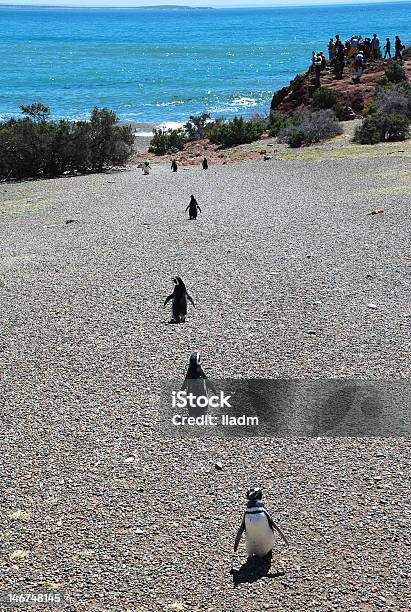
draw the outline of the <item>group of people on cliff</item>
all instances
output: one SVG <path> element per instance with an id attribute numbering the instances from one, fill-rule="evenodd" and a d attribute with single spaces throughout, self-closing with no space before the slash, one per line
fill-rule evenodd
<path id="1" fill-rule="evenodd" d="M 331 38 L 328 44 L 329 61 L 333 62 L 336 57 L 339 48 L 343 49 L 345 57 L 350 58 L 354 56 L 360 50 L 363 54 L 365 59 L 370 60 L 377 60 L 382 59 L 382 55 L 380 41 L 376 33 L 374 33 L 372 38 L 367 37 L 363 39 L 357 35 L 353 35 L 343 44 L 338 34 L 335 39 Z M 395 51 L 394 60 L 401 60 L 403 51 L 405 48 L 399 36 L 395 36 L 395 41 L 394 45 Z M 391 48 L 392 47 L 390 38 L 387 37 L 384 47 L 384 59 L 392 58 Z"/>
<path id="2" fill-rule="evenodd" d="M 363 39 L 361 36 L 353 35 L 343 43 L 338 34 L 334 38 L 330 38 L 328 45 L 329 64 L 334 68 L 334 74 L 336 79 L 341 79 L 347 61 L 352 60 L 356 74 L 354 81 L 358 82 L 363 74 L 365 61 L 382 59 L 380 40 L 375 32 L 372 38 L 367 37 Z M 327 65 L 327 60 L 323 51 L 317 53 L 313 50 L 312 59 L 312 63 L 315 75 L 316 86 L 320 87 L 321 73 Z M 395 36 L 395 40 L 394 47 L 395 51 L 394 60 L 402 60 L 403 52 L 405 48 L 399 36 Z M 387 36 L 384 48 L 384 59 L 392 59 L 391 44 L 391 40 Z"/>

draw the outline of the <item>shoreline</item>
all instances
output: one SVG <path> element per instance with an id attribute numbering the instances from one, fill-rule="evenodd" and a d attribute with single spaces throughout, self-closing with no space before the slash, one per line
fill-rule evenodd
<path id="1" fill-rule="evenodd" d="M 120 121 L 120 125 L 128 125 L 132 127 L 134 135 L 134 140 L 136 153 L 139 154 L 147 152 L 153 135 L 153 130 L 158 128 L 171 129 L 169 128 L 176 129 L 183 126 L 185 122 L 180 122 L 166 121 L 159 123 L 124 121 Z"/>

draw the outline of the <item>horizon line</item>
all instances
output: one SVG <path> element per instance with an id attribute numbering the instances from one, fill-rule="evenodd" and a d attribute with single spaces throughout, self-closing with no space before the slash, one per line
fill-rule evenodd
<path id="1" fill-rule="evenodd" d="M 102 8 L 123 9 L 179 8 L 198 9 L 223 8 L 287 8 L 307 6 L 325 6 L 351 4 L 411 4 L 411 0 L 299 0 L 290 4 L 285 0 L 274 1 L 272 4 L 256 4 L 252 3 L 248 4 L 212 5 L 204 5 L 169 3 L 148 4 L 124 5 L 117 6 L 114 4 L 70 4 L 70 0 L 67 4 L 32 4 L 21 4 L 17 2 L 0 2 L 0 8 L 93 8 L 98 9 Z"/>
<path id="2" fill-rule="evenodd" d="M 8 3 L 0 2 L 0 8 L 45 9 L 51 8 L 56 9 L 119 9 L 123 10 L 142 9 L 203 9 L 207 10 L 214 9 L 221 9 L 262 8 L 300 8 L 310 6 L 324 7 L 333 6 L 356 5 L 411 4 L 411 0 L 347 0 L 343 1 L 339 0 L 298 0 L 289 5 L 285 0 L 278 2 L 274 1 L 272 4 L 245 4 L 213 5 L 211 2 L 210 5 L 180 4 L 156 4 L 146 5 L 142 4 L 117 6 L 113 4 L 102 5 L 78 4 L 30 4 Z"/>

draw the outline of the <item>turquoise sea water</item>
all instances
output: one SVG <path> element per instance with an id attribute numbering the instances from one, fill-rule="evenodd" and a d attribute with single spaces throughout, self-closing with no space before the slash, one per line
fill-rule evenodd
<path id="1" fill-rule="evenodd" d="M 116 111 L 121 119 L 142 122 L 183 121 L 191 114 L 208 111 L 214 116 L 267 112 L 273 91 L 285 85 L 299 71 L 306 69 L 313 49 L 325 50 L 329 37 L 339 33 L 343 39 L 356 32 L 365 36 L 377 32 L 381 39 L 398 33 L 405 42 L 411 42 L 411 3 L 330 6 L 298 8 L 218 9 L 213 10 L 65 9 L 0 8 L 0 118 L 18 114 L 20 104 L 40 100 L 50 106 L 54 117 L 85 118 L 94 105 L 106 106 Z"/>

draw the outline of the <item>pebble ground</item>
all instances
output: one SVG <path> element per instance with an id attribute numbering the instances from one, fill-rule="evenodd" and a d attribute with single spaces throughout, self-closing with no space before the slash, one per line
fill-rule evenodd
<path id="1" fill-rule="evenodd" d="M 1 457 L 2 504 L 0 554 L 1 591 L 61 590 L 66 594 L 63 609 L 73 611 L 241 611 L 410 610 L 411 593 L 410 445 L 406 438 L 209 439 L 163 438 L 157 424 L 161 381 L 184 378 L 190 351 L 201 350 L 205 372 L 212 378 L 246 377 L 410 379 L 410 158 L 400 153 L 384 157 L 311 161 L 250 161 L 203 170 L 192 166 L 172 174 L 167 166 L 154 164 L 149 177 L 135 167 L 108 174 L 0 185 L 1 275 L 0 279 Z M 243 512 L 245 488 L 256 481 L 264 488 L 265 503 L 291 541 L 288 548 L 279 539 L 269 576 L 259 578 L 239 569 L 246 556 L 243 542 L 231 572 L 232 545 Z M 176 274 L 182 277 L 196 302 L 183 325 L 168 325 L 169 311 L 161 306 Z M 193 192 L 203 211 L 196 222 L 189 222 L 184 211 Z"/>

